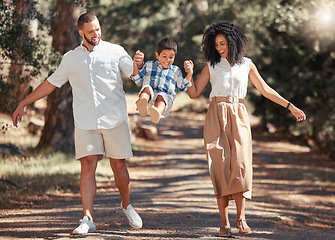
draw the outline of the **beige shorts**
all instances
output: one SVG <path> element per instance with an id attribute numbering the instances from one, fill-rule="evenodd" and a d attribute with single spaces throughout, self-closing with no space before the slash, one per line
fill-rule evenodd
<path id="1" fill-rule="evenodd" d="M 95 155 L 99 155 L 99 161 L 103 158 L 104 152 L 106 157 L 110 158 L 119 159 L 124 159 L 133 156 L 130 137 L 129 127 L 127 120 L 119 126 L 115 128 L 110 129 L 84 130 L 75 128 L 75 141 L 76 159 L 80 159 L 86 156 Z"/>
<path id="2" fill-rule="evenodd" d="M 141 90 L 139 92 L 139 96 L 145 88 L 148 87 L 151 95 L 151 98 L 149 102 L 152 105 L 154 105 L 156 101 L 158 95 L 161 95 L 163 98 L 166 105 L 165 109 L 162 113 L 162 118 L 164 118 L 168 115 L 171 110 L 173 106 L 173 98 L 171 97 L 166 93 L 162 91 L 163 92 L 158 92 L 153 90 L 153 88 L 149 85 L 143 85 Z"/>

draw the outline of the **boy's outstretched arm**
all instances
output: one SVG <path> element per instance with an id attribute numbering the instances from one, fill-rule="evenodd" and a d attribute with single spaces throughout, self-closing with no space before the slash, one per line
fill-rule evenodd
<path id="1" fill-rule="evenodd" d="M 133 72 L 132 76 L 136 76 L 138 73 L 140 68 L 142 68 L 144 63 L 144 54 L 139 50 L 137 50 L 134 56 L 133 67 Z"/>
<path id="2" fill-rule="evenodd" d="M 28 95 L 25 99 L 21 101 L 15 111 L 13 112 L 12 117 L 12 121 L 14 126 L 17 127 L 19 122 L 21 122 L 22 118 L 24 114 L 24 108 L 28 105 L 44 97 L 49 95 L 52 91 L 53 92 L 56 87 L 57 86 L 52 85 L 49 81 L 46 80 L 40 84 L 35 90 Z"/>

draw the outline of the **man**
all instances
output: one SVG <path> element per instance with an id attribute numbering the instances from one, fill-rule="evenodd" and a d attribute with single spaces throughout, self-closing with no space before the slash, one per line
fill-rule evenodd
<path id="1" fill-rule="evenodd" d="M 101 40 L 101 29 L 97 17 L 91 13 L 85 13 L 79 17 L 78 22 L 79 34 L 84 38 L 81 45 L 65 54 L 57 70 L 20 103 L 13 114 L 13 125 L 17 127 L 22 118 L 26 106 L 50 94 L 56 87 L 60 87 L 68 81 L 72 87 L 73 99 L 73 109 L 75 128 L 75 139 L 76 159 L 80 160 L 81 166 L 80 189 L 84 216 L 79 226 L 74 230 L 72 234 L 83 234 L 97 231 L 93 222 L 93 212 L 96 189 L 95 173 L 98 161 L 102 159 L 104 154 L 109 158 L 111 167 L 114 174 L 115 182 L 121 197 L 121 206 L 128 219 L 131 226 L 135 228 L 142 228 L 142 221 L 140 217 L 135 211 L 130 203 L 130 181 L 125 159 L 132 156 L 129 128 L 127 120 L 128 118 L 125 95 L 122 87 L 121 72 L 130 77 L 133 72 L 133 60 L 121 46 Z M 137 51 L 133 59 L 139 67 L 143 66 L 144 53 Z"/>

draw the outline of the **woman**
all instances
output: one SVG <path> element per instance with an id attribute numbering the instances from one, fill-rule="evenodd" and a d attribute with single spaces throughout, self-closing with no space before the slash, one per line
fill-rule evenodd
<path id="1" fill-rule="evenodd" d="M 286 100 L 270 87 L 266 83 L 260 75 L 254 63 L 243 55 L 246 49 L 247 39 L 241 29 L 226 21 L 221 21 L 210 26 L 204 33 L 202 44 L 204 56 L 208 62 L 197 79 L 188 90 L 189 97 L 193 99 L 199 96 L 210 80 L 212 87 L 210 95 L 211 103 L 208 109 L 204 129 L 204 139 L 209 169 L 219 210 L 221 222 L 220 229 L 218 236 L 225 237 L 231 237 L 231 230 L 228 215 L 228 206 L 229 200 L 235 200 L 237 212 L 236 217 L 236 226 L 241 234 L 247 234 L 252 232 L 245 219 L 245 205 L 246 199 L 251 199 L 252 179 L 252 143 L 250 126 L 248 114 L 244 104 L 247 91 L 248 78 L 263 96 L 288 109 L 296 118 L 298 122 L 306 119 L 305 113 Z M 187 73 L 193 73 L 193 62 L 185 61 L 184 66 Z"/>

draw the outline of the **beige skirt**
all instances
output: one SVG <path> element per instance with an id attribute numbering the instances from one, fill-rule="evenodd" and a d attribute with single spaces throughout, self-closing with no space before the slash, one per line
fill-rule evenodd
<path id="1" fill-rule="evenodd" d="M 230 97 L 213 97 L 208 109 L 204 129 L 204 140 L 209 170 L 214 189 L 214 192 L 217 197 L 228 196 L 233 199 L 232 194 L 243 192 L 244 198 L 251 199 L 252 181 L 252 141 L 249 117 L 243 99 L 239 99 Z"/>

